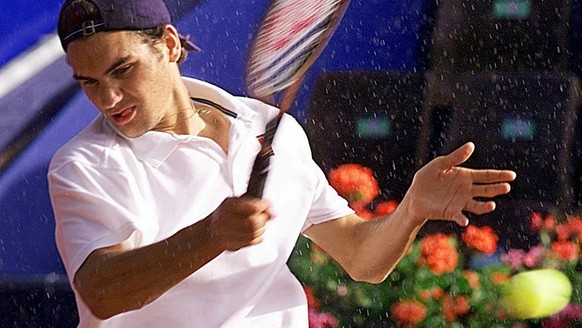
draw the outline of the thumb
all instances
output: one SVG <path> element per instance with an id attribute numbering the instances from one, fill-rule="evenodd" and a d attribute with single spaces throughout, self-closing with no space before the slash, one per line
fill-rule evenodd
<path id="1" fill-rule="evenodd" d="M 463 163 L 468 160 L 474 151 L 475 145 L 471 142 L 467 142 L 449 154 L 437 158 L 437 164 L 439 168 L 443 170 L 447 170 L 452 167 L 457 166 Z"/>

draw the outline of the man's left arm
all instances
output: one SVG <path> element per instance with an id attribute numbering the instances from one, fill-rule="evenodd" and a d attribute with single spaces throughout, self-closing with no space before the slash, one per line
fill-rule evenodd
<path id="1" fill-rule="evenodd" d="M 366 221 L 353 214 L 327 222 L 313 225 L 303 233 L 321 247 L 341 265 L 354 280 L 378 283 L 384 280 L 404 255 L 427 220 L 443 220 L 452 221 L 462 226 L 467 226 L 468 219 L 464 213 L 484 214 L 495 210 L 495 203 L 489 198 L 508 193 L 510 189 L 509 182 L 515 179 L 515 172 L 508 170 L 476 170 L 457 166 L 467 161 L 474 149 L 473 143 L 467 143 L 451 153 L 434 159 L 417 172 L 409 189 L 401 202 L 394 212 L 387 216 L 370 221 Z"/>

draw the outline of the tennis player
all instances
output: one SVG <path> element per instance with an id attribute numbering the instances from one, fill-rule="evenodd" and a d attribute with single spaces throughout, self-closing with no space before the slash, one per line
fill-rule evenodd
<path id="1" fill-rule="evenodd" d="M 254 99 L 234 96 L 216 86 L 181 75 L 179 65 L 195 47 L 177 32 L 162 0 L 68 0 L 62 7 L 57 30 L 75 78 L 101 115 L 55 154 L 48 173 L 51 199 L 55 214 L 57 244 L 76 296 L 81 327 L 308 327 L 306 297 L 299 282 L 285 265 L 300 234 L 304 234 L 338 261 L 354 280 L 376 283 L 383 281 L 405 253 L 421 227 L 429 219 L 450 220 L 464 227 L 469 222 L 464 213 L 484 214 L 495 209 L 492 197 L 507 193 L 516 174 L 508 170 L 476 170 L 460 167 L 470 156 L 475 146 L 469 142 L 448 155 L 436 158 L 419 170 L 401 203 L 391 215 L 367 222 L 358 217 L 329 185 L 324 174 L 313 161 L 305 132 L 291 116 L 284 115 L 274 141 L 271 167 L 263 199 L 245 197 L 250 171 L 267 123 L 279 110 Z"/>

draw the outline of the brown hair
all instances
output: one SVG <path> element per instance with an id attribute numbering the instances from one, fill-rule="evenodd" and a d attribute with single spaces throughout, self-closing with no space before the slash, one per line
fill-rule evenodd
<path id="1" fill-rule="evenodd" d="M 142 35 L 146 41 L 150 41 L 154 47 L 160 43 L 161 43 L 162 39 L 165 29 L 165 25 L 161 25 L 157 27 L 152 29 L 136 31 L 136 33 Z M 188 41 L 187 37 L 180 35 L 181 51 L 180 56 L 177 62 L 179 64 L 183 63 L 187 58 L 189 52 L 187 48 L 186 49 L 186 44 Z"/>

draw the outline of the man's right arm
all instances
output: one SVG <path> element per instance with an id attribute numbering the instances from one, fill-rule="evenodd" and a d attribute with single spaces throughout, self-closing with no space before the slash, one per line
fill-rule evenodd
<path id="1" fill-rule="evenodd" d="M 119 244 L 95 250 L 87 258 L 75 274 L 74 285 L 94 315 L 101 319 L 105 319 L 121 313 L 141 308 L 159 297 L 168 290 L 208 263 L 226 250 L 232 251 L 258 243 L 262 240 L 265 224 L 271 217 L 268 204 L 262 200 L 246 198 L 227 198 L 209 217 L 181 230 L 168 238 L 159 242 L 139 248 L 131 249 L 123 244 Z"/>

